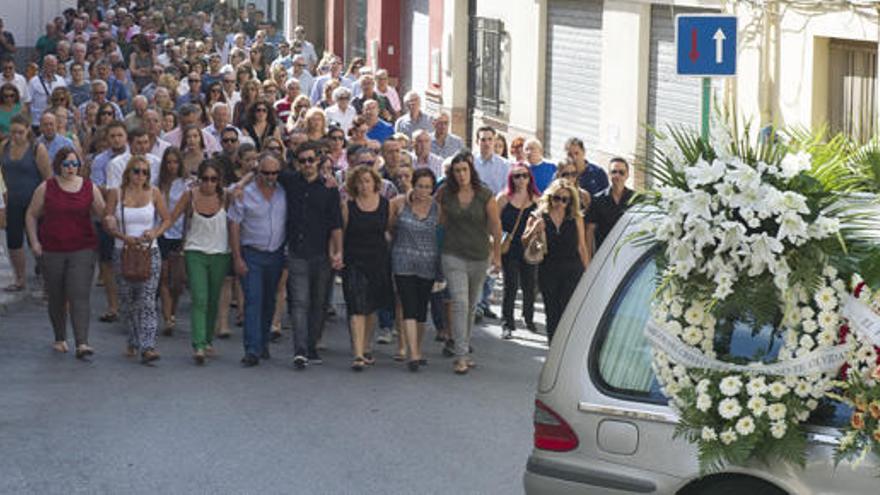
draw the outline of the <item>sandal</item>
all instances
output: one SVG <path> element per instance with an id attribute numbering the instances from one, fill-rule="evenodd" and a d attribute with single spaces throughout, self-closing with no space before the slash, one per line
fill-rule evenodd
<path id="1" fill-rule="evenodd" d="M 351 365 L 351 369 L 355 371 L 363 371 L 367 363 L 363 357 L 358 357 L 354 358 Z"/>
<path id="2" fill-rule="evenodd" d="M 229 330 L 227 330 L 222 332 L 218 332 L 216 336 L 220 339 L 226 339 L 230 338 L 232 334 Z"/>
<path id="3" fill-rule="evenodd" d="M 52 346 L 54 351 L 60 353 L 67 353 L 69 349 L 67 343 L 64 341 L 57 341 L 52 344 Z"/>
<path id="4" fill-rule="evenodd" d="M 94 354 L 94 349 L 87 345 L 79 345 L 76 350 L 75 357 L 78 359 L 83 359 Z"/>
<path id="5" fill-rule="evenodd" d="M 147 364 L 153 361 L 159 360 L 160 356 L 155 350 L 151 349 L 147 349 L 142 353 L 141 357 L 141 361 L 143 364 Z"/>
<path id="6" fill-rule="evenodd" d="M 137 354 L 137 350 L 136 346 L 128 345 L 125 350 L 124 355 L 129 358 L 134 358 Z"/>
<path id="7" fill-rule="evenodd" d="M 110 311 L 107 311 L 99 317 L 99 321 L 107 323 L 114 322 L 118 321 L 118 313 Z"/>
<path id="8" fill-rule="evenodd" d="M 457 359 L 453 367 L 453 370 L 455 374 L 463 375 L 468 373 L 469 367 L 467 361 L 463 359 Z"/>
<path id="9" fill-rule="evenodd" d="M 374 365 L 376 361 L 372 354 L 373 353 L 364 353 L 364 355 L 362 359 L 363 360 L 365 364 L 370 366 Z"/>
<path id="10" fill-rule="evenodd" d="M 404 353 L 398 353 L 393 356 L 393 360 L 397 362 L 402 362 L 406 361 L 406 354 Z"/>
<path id="11" fill-rule="evenodd" d="M 194 353 L 193 358 L 195 362 L 195 364 L 200 366 L 205 364 L 205 355 L 204 351 L 200 350 L 199 350 Z"/>

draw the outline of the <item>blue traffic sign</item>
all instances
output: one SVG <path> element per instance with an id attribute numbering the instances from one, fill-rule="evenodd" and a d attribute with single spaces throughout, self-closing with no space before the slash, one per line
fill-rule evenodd
<path id="1" fill-rule="evenodd" d="M 677 75 L 710 77 L 731 76 L 736 76 L 737 20 L 736 16 L 707 14 L 709 15 L 677 15 L 676 20 L 676 29 Z"/>

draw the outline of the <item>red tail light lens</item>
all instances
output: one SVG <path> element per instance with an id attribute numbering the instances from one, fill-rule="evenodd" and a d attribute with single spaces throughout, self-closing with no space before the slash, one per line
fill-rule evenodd
<path id="1" fill-rule="evenodd" d="M 555 412 L 539 400 L 535 400 L 534 425 L 534 447 L 539 449 L 552 451 L 563 452 L 574 450 L 578 447 L 579 441 L 576 435 L 569 425 Z"/>

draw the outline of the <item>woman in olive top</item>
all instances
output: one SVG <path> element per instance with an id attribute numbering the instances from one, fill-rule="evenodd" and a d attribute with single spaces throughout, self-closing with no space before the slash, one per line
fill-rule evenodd
<path id="1" fill-rule="evenodd" d="M 441 223 L 444 228 L 442 252 L 442 265 L 452 300 L 452 315 L 451 322 L 455 353 L 454 371 L 458 374 L 464 374 L 475 364 L 468 356 L 474 316 L 473 310 L 480 295 L 490 261 L 493 271 L 500 270 L 500 254 L 501 227 L 496 200 L 489 189 L 482 184 L 474 167 L 472 154 L 465 149 L 453 157 L 443 186 L 437 193 L 441 207 Z"/>

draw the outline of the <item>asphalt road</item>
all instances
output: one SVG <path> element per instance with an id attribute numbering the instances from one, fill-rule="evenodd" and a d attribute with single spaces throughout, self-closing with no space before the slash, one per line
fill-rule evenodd
<path id="1" fill-rule="evenodd" d="M 347 329 L 341 317 L 329 322 L 324 364 L 299 373 L 290 367 L 290 332 L 286 330 L 284 342 L 272 346 L 273 359 L 249 370 L 241 368 L 241 330 L 228 341 L 217 341 L 219 356 L 202 368 L 191 364 L 187 323 L 183 322 L 174 337 L 160 337 L 158 349 L 163 358 L 150 368 L 122 356 L 126 338 L 121 324 L 93 323 L 90 342 L 98 352 L 89 364 L 51 351 L 52 335 L 44 305 L 30 300 L 0 316 L 0 494 L 152 493 L 185 494 L 337 494 L 513 494 L 522 493 L 521 477 L 531 444 L 531 419 L 534 388 L 546 348 L 546 338 L 520 329 L 514 341 L 501 341 L 498 322 L 479 327 L 473 341 L 478 367 L 465 376 L 453 375 L 451 360 L 441 357 L 439 345 L 426 337 L 428 367 L 415 374 L 391 359 L 396 345 L 376 346 L 377 365 L 358 375 L 349 369 Z M 93 314 L 104 307 L 102 294 L 94 291 Z"/>

